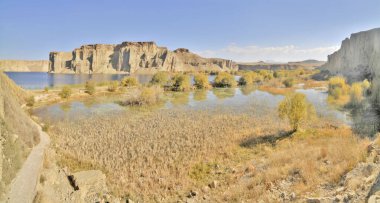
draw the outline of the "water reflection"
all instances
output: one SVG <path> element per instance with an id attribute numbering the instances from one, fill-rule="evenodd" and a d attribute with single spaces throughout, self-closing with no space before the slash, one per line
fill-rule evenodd
<path id="1" fill-rule="evenodd" d="M 62 111 L 66 112 L 66 113 L 70 111 L 71 107 L 71 103 L 67 102 L 68 103 L 64 103 L 59 106 Z"/>
<path id="2" fill-rule="evenodd" d="M 208 90 L 195 90 L 193 93 L 193 99 L 196 101 L 204 101 L 208 98 L 207 97 Z"/>
<path id="3" fill-rule="evenodd" d="M 219 99 L 224 99 L 234 97 L 235 93 L 235 88 L 213 88 L 212 91 L 215 96 Z"/>
<path id="4" fill-rule="evenodd" d="M 256 87 L 252 85 L 248 85 L 240 87 L 240 92 L 241 90 L 242 94 L 246 96 L 250 94 L 257 89 L 256 88 Z"/>

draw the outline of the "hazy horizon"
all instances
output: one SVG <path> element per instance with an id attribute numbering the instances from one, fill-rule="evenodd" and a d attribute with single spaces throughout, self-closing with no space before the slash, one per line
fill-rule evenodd
<path id="1" fill-rule="evenodd" d="M 311 59 L 327 61 L 327 55 L 332 53 L 340 47 L 341 41 L 353 33 L 380 27 L 380 2 L 373 0 L 362 2 L 352 1 L 303 1 L 299 0 L 279 1 L 238 1 L 240 2 L 205 0 L 187 1 L 179 2 L 170 0 L 137 2 L 116 0 L 112 1 L 62 1 L 58 2 L 18 0 L 14 1 L 0 1 L 0 7 L 2 11 L 0 15 L 0 59 L 39 60 L 48 60 L 49 51 L 70 51 L 85 44 L 116 44 L 126 41 L 155 41 L 157 45 L 167 47 L 171 50 L 178 48 L 185 48 L 204 57 L 226 58 L 239 62 L 249 62 L 264 61 L 279 62 L 298 61 Z"/>

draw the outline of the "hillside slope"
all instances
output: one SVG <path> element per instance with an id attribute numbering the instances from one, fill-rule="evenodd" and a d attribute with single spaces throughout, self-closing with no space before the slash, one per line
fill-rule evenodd
<path id="1" fill-rule="evenodd" d="M 21 108 L 21 104 L 25 103 L 25 100 L 28 96 L 28 94 L 20 88 L 4 74 L 0 71 L 0 201 L 4 194 L 9 189 L 9 185 L 19 170 L 31 149 L 35 144 L 39 142 L 38 130 L 29 117 Z"/>
<path id="2" fill-rule="evenodd" d="M 48 70 L 49 65 L 49 61 L 45 60 L 0 60 L 0 71 L 20 72 L 47 72 Z"/>

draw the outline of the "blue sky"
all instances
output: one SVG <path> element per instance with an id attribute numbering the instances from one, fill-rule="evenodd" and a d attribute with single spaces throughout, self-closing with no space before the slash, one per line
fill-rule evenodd
<path id="1" fill-rule="evenodd" d="M 106 43 L 116 44 L 125 41 L 154 41 L 159 45 L 174 49 L 182 46 L 205 57 L 219 57 L 230 58 L 237 61 L 254 61 L 261 60 L 284 61 L 301 60 L 311 58 L 326 60 L 326 56 L 338 48 L 341 41 L 352 33 L 373 28 L 380 27 L 380 0 L 321 0 L 317 1 L 305 0 L 156 0 L 147 1 L 117 0 L 102 1 L 98 0 L 32 0 L 0 0 L 0 59 L 48 59 L 49 51 L 70 51 L 83 44 Z"/>

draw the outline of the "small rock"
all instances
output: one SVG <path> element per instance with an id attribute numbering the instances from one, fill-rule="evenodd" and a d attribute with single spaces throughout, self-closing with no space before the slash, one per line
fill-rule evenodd
<path id="1" fill-rule="evenodd" d="M 127 198 L 129 199 L 126 199 L 126 203 L 134 203 L 131 199 Z"/>
<path id="2" fill-rule="evenodd" d="M 337 195 L 334 200 L 335 201 L 339 202 L 339 201 L 343 200 L 343 197 L 341 195 Z"/>
<path id="3" fill-rule="evenodd" d="M 296 195 L 293 191 L 290 195 L 290 200 L 295 200 L 296 199 Z"/>
<path id="4" fill-rule="evenodd" d="M 187 197 L 190 198 L 195 197 L 197 194 L 197 192 L 192 190 L 192 192 L 191 190 Z"/>
<path id="5" fill-rule="evenodd" d="M 209 185 L 210 188 L 216 188 L 218 184 L 218 181 L 214 180 L 215 181 L 212 181 Z"/>
<path id="6" fill-rule="evenodd" d="M 210 187 L 208 186 L 204 186 L 202 189 L 203 192 L 207 193 L 209 191 Z"/>
<path id="7" fill-rule="evenodd" d="M 336 192 L 339 193 L 343 192 L 345 189 L 344 187 L 338 187 L 340 188 L 336 189 Z"/>
<path id="8" fill-rule="evenodd" d="M 307 198 L 306 201 L 306 203 L 320 203 L 321 201 L 319 199 L 315 198 Z"/>

